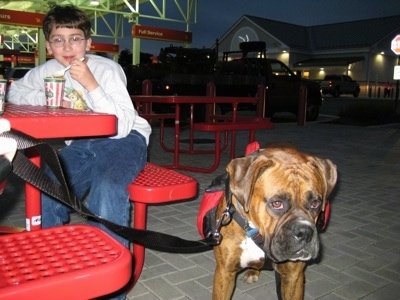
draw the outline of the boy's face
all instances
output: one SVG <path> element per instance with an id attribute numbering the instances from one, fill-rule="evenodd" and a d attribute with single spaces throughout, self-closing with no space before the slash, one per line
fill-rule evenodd
<path id="1" fill-rule="evenodd" d="M 75 58 L 79 59 L 85 56 L 86 52 L 90 50 L 91 42 L 92 42 L 91 38 L 86 39 L 82 30 L 75 28 L 56 28 L 54 27 L 51 32 L 50 36 L 49 41 L 46 41 L 46 48 L 49 54 L 54 56 L 55 59 L 60 63 L 65 66 L 69 65 L 70 61 Z M 76 45 L 71 45 L 71 43 L 74 44 Z"/>

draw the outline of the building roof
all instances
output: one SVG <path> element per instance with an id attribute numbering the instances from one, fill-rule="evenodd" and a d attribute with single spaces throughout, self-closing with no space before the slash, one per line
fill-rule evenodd
<path id="1" fill-rule="evenodd" d="M 247 15 L 242 16 L 248 20 L 253 23 L 261 29 L 270 34 L 288 46 L 292 48 L 303 49 L 308 49 L 309 47 L 307 29 L 307 27 L 268 19 Z"/>
<path id="2" fill-rule="evenodd" d="M 247 15 L 242 16 L 284 43 L 291 48 L 314 51 L 336 49 L 349 49 L 370 47 L 389 35 L 394 35 L 400 32 L 400 15 L 371 19 L 331 24 L 312 26 L 308 27 Z"/>

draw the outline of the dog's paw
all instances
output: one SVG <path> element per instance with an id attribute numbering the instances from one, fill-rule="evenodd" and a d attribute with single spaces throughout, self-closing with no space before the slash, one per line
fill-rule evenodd
<path id="1" fill-rule="evenodd" d="M 244 281 L 249 284 L 252 283 L 257 282 L 259 277 L 260 271 L 258 270 L 253 269 L 249 269 L 245 272 L 244 277 Z"/>

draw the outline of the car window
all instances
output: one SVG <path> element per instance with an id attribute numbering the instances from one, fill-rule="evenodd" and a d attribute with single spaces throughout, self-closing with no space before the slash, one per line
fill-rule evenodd
<path id="1" fill-rule="evenodd" d="M 351 82 L 352 80 L 353 79 L 349 76 L 344 75 L 344 81 Z"/>
<path id="2" fill-rule="evenodd" d="M 271 62 L 271 64 L 272 74 L 275 76 L 287 76 L 289 77 L 293 75 L 293 73 L 283 64 L 279 62 Z"/>
<path id="3" fill-rule="evenodd" d="M 340 80 L 340 76 L 334 75 L 327 75 L 326 77 L 325 75 L 325 80 L 329 80 L 338 81 Z"/>

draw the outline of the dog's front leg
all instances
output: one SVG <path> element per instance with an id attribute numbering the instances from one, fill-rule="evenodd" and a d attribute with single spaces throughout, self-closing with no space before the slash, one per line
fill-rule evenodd
<path id="1" fill-rule="evenodd" d="M 281 285 L 280 289 L 281 295 L 283 300 L 300 300 L 304 298 L 304 291 L 305 277 L 304 272 L 306 264 L 305 262 L 300 261 L 298 262 L 288 262 L 276 264 L 274 266 L 275 270 L 279 273 L 281 280 Z M 277 291 L 278 295 L 280 293 Z"/>
<path id="2" fill-rule="evenodd" d="M 215 300 L 227 300 L 231 299 L 235 286 L 236 274 L 237 276 L 236 272 L 230 272 L 226 270 L 224 266 L 219 266 L 217 263 L 217 265 L 214 276 L 213 293 L 213 295 L 212 299 Z"/>

